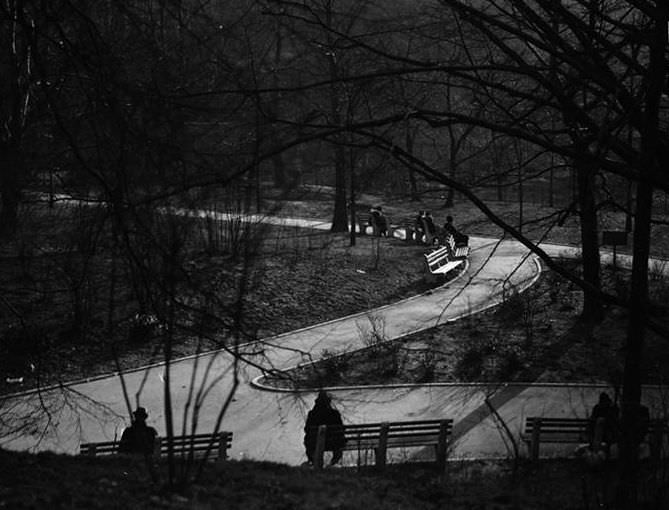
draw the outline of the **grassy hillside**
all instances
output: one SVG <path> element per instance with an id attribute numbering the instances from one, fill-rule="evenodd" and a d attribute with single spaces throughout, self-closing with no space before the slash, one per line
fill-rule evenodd
<path id="1" fill-rule="evenodd" d="M 158 466 L 158 478 L 152 482 L 142 461 L 120 457 L 91 459 L 43 454 L 37 456 L 0 451 L 0 508 L 66 509 L 128 509 L 151 508 L 184 509 L 296 510 L 349 509 L 379 510 L 402 509 L 487 509 L 560 510 L 590 508 L 611 508 L 616 486 L 612 466 L 590 467 L 581 461 L 547 461 L 535 464 L 522 464 L 515 471 L 510 463 L 490 462 L 450 463 L 445 474 L 440 475 L 429 466 L 417 464 L 390 467 L 383 473 L 334 468 L 318 472 L 310 468 L 246 461 L 230 461 L 221 466 L 207 466 L 200 480 L 180 490 L 167 491 L 165 487 L 166 466 Z M 651 483 L 643 483 L 642 494 L 647 500 L 658 494 Z M 642 508 L 663 508 L 650 505 Z"/>

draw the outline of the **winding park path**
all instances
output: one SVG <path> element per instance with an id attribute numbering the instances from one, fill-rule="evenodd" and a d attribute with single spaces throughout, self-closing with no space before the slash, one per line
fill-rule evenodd
<path id="1" fill-rule="evenodd" d="M 123 394 L 122 380 L 134 406 L 136 399 L 149 410 L 149 423 L 165 434 L 164 399 L 166 382 L 169 378 L 175 429 L 179 434 L 185 417 L 197 410 L 197 432 L 208 432 L 214 429 L 237 372 L 240 382 L 220 425 L 220 429 L 234 432 L 231 457 L 273 461 L 296 465 L 305 461 L 302 443 L 304 418 L 313 403 L 314 391 L 281 391 L 263 386 L 260 366 L 286 369 L 309 360 L 321 358 L 323 351 L 342 351 L 363 347 L 362 331 L 370 328 L 370 317 L 382 325 L 385 338 L 394 339 L 475 313 L 498 304 L 509 289 L 524 290 L 537 280 L 542 269 L 538 261 L 520 242 L 470 238 L 471 249 L 468 267 L 458 278 L 427 293 L 366 312 L 323 323 L 246 345 L 242 349 L 251 363 L 236 364 L 231 353 L 219 351 L 181 359 L 172 363 L 168 371 L 160 364 L 125 372 L 122 379 L 114 374 L 53 388 L 13 395 L 0 400 L 0 445 L 12 449 L 48 450 L 75 454 L 81 442 L 104 441 L 120 437 L 128 413 Z M 333 399 L 345 422 L 450 418 L 455 422 L 451 457 L 501 457 L 513 454 L 513 443 L 507 434 L 517 438 L 523 418 L 528 415 L 585 416 L 603 387 L 595 385 L 528 383 L 522 384 L 442 384 L 330 388 Z M 329 223 L 284 218 L 272 220 L 288 226 L 292 224 L 312 228 L 329 228 Z M 578 249 L 544 244 L 543 249 L 551 256 L 575 256 Z M 643 396 L 652 408 L 659 403 L 659 395 L 651 387 Z M 18 423 L 23 426 L 20 434 L 6 436 L 1 430 Z M 618 256 L 619 265 L 626 262 Z"/>

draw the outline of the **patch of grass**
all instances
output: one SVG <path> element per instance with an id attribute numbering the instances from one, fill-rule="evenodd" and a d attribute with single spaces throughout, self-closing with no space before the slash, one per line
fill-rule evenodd
<path id="1" fill-rule="evenodd" d="M 39 335 L 39 349 L 32 349 L 33 341 L 12 341 L 23 329 L 8 308 L 0 309 L 0 344 L 5 365 L 0 361 L 0 392 L 23 390 L 35 385 L 80 379 L 114 371 L 112 344 L 119 354 L 122 368 L 131 368 L 155 361 L 162 339 L 156 327 L 142 320 L 153 316 L 151 311 L 143 311 L 121 267 L 117 267 L 114 291 L 114 307 L 110 306 L 112 265 L 108 244 L 101 243 L 90 264 L 87 288 L 96 292 L 73 293 L 62 280 L 66 276 L 58 268 L 67 262 L 70 255 L 37 249 L 8 251 L 0 266 L 0 284 L 26 324 L 39 324 L 44 333 Z M 246 283 L 243 324 L 245 333 L 262 338 L 380 306 L 422 292 L 430 287 L 423 279 L 422 249 L 393 239 L 382 239 L 383 260 L 375 271 L 368 271 L 371 238 L 359 238 L 357 247 L 349 247 L 347 236 L 302 229 L 268 228 L 257 264 Z M 227 254 L 207 252 L 207 236 L 202 250 L 194 246 L 186 252 L 184 266 L 192 283 L 207 292 L 199 296 L 184 291 L 184 301 L 194 309 L 184 312 L 180 322 L 188 327 L 183 331 L 177 331 L 173 352 L 175 357 L 193 354 L 197 349 L 208 350 L 217 348 L 227 341 L 224 325 L 230 313 L 235 313 L 240 279 L 244 276 L 244 268 Z M 86 329 L 72 330 L 73 296 L 81 297 L 79 311 Z M 50 224 L 54 232 L 68 226 L 64 212 Z M 21 384 L 7 384 L 15 376 L 24 378 Z M 194 338 L 193 330 L 207 333 L 208 337 Z M 20 334 L 31 339 L 36 336 L 26 330 Z M 33 373 L 29 369 L 31 362 L 38 370 Z"/>
<path id="2" fill-rule="evenodd" d="M 47 510 L 59 508 L 78 509 L 127 509 L 131 508 L 277 510 L 363 509 L 367 510 L 447 508 L 451 510 L 466 510 L 478 508 L 521 508 L 525 510 L 554 510 L 594 508 L 597 501 L 609 509 L 614 502 L 617 480 L 615 463 L 601 465 L 595 471 L 579 460 L 559 460 L 520 464 L 515 470 L 509 461 L 450 461 L 445 474 L 440 474 L 429 464 L 414 463 L 389 465 L 381 474 L 371 469 L 342 468 L 317 471 L 310 468 L 255 461 L 230 461 L 218 466 L 206 466 L 202 477 L 192 484 L 169 491 L 165 484 L 168 466 L 159 463 L 156 480 L 149 478 L 143 461 L 121 456 L 105 458 L 87 458 L 44 454 L 34 455 L 0 450 L 0 508 Z M 642 508 L 662 508 L 666 501 L 660 489 L 665 480 L 655 478 L 656 473 L 643 465 L 639 473 L 642 500 L 650 502 L 656 497 L 655 505 Z"/>

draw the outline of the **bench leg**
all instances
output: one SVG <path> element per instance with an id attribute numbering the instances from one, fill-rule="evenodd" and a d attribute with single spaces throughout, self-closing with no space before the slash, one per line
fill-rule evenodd
<path id="1" fill-rule="evenodd" d="M 532 460 L 537 460 L 539 457 L 540 437 L 541 425 L 541 419 L 536 419 L 533 424 L 531 439 L 530 444 L 530 456 Z"/>
<path id="2" fill-rule="evenodd" d="M 386 422 L 381 426 L 378 446 L 375 450 L 375 457 L 376 465 L 377 469 L 381 470 L 385 468 L 387 457 L 387 445 L 389 426 Z"/>
<path id="3" fill-rule="evenodd" d="M 228 437 L 226 433 L 219 433 L 219 439 L 218 456 L 216 462 L 218 464 L 222 464 L 227 458 L 227 443 Z"/>
<path id="4" fill-rule="evenodd" d="M 313 460 L 315 469 L 322 469 L 324 464 L 325 437 L 326 437 L 327 425 L 320 425 L 318 429 L 315 450 Z"/>
<path id="5" fill-rule="evenodd" d="M 440 427 L 438 443 L 436 449 L 436 460 L 437 466 L 440 471 L 444 471 L 446 466 L 447 451 L 448 427 L 449 423 L 447 421 L 443 421 L 440 423 Z"/>

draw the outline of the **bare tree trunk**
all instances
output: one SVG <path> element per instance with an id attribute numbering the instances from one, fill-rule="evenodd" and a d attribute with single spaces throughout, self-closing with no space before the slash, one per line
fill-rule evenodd
<path id="1" fill-rule="evenodd" d="M 346 203 L 346 180 L 347 164 L 345 150 L 343 146 L 336 140 L 334 147 L 335 183 L 334 211 L 331 229 L 332 232 L 348 232 L 348 219 Z M 340 101 L 340 86 L 337 82 L 339 75 L 339 71 L 335 60 L 336 56 L 334 49 L 327 54 L 329 75 L 331 82 L 329 89 L 330 109 L 332 120 L 335 125 L 342 125 L 342 101 Z M 332 26 L 333 20 L 333 13 L 332 0 L 328 0 L 326 4 L 326 23 L 328 27 Z M 331 35 L 328 31 L 328 40 L 329 46 L 333 48 L 334 44 Z"/>
<path id="2" fill-rule="evenodd" d="M 282 190 L 287 191 L 289 187 L 289 181 L 286 174 L 286 169 L 282 153 L 277 153 L 272 157 L 273 173 L 273 179 L 275 187 Z"/>
<path id="3" fill-rule="evenodd" d="M 31 85 L 33 69 L 33 35 L 25 26 L 31 18 L 22 2 L 6 2 L 0 13 L 0 49 L 2 56 L 0 67 L 3 83 L 0 107 L 0 238 L 14 236 L 18 221 L 18 212 L 21 195 L 21 186 L 26 168 L 23 151 L 22 142 L 28 117 L 32 107 Z"/>
<path id="4" fill-rule="evenodd" d="M 630 294 L 630 314 L 625 345 L 625 361 L 623 377 L 621 461 L 621 500 L 625 502 L 624 508 L 636 508 L 637 492 L 638 451 L 635 436 L 635 424 L 641 397 L 641 362 L 645 338 L 645 329 L 647 320 L 648 280 L 648 264 L 650 237 L 650 224 L 652 204 L 652 186 L 640 182 L 638 189 L 633 254 L 633 264 Z"/>
<path id="5" fill-rule="evenodd" d="M 598 228 L 596 207 L 594 197 L 594 181 L 595 173 L 593 168 L 584 165 L 579 162 L 575 162 L 577 178 L 581 241 L 583 265 L 583 279 L 597 289 L 601 289 L 600 270 L 600 256 L 598 242 Z M 587 320 L 599 321 L 602 317 L 602 305 L 598 298 L 589 293 L 585 293 L 582 312 L 582 317 Z"/>
<path id="6" fill-rule="evenodd" d="M 23 167 L 22 159 L 18 151 L 9 146 L 9 144 L 3 144 L 0 154 L 0 238 L 5 238 L 12 237 L 16 231 L 18 220 L 18 211 L 20 200 L 20 181 L 19 177 L 22 173 Z"/>
<path id="7" fill-rule="evenodd" d="M 417 182 L 416 176 L 414 171 L 410 168 L 408 171 L 408 175 L 410 188 L 410 197 L 411 201 L 415 201 L 419 200 Z M 408 154 L 413 154 L 414 146 L 414 135 L 410 128 L 409 121 L 407 120 L 405 128 L 405 142 Z"/>
<path id="8" fill-rule="evenodd" d="M 340 145 L 335 145 L 334 149 L 335 155 L 335 188 L 334 211 L 331 229 L 332 232 L 346 232 L 348 229 L 348 217 L 346 207 L 346 172 L 347 170 L 345 148 Z"/>
<path id="9" fill-rule="evenodd" d="M 292 183 L 287 177 L 286 168 L 283 153 L 278 151 L 272 158 L 274 186 L 280 189 L 286 191 Z M 276 44 L 274 54 L 274 65 L 275 69 L 281 68 L 281 57 L 283 45 L 283 38 L 281 26 L 277 26 L 276 35 Z M 269 108 L 272 119 L 278 118 L 280 110 L 280 96 L 278 92 L 272 92 L 270 95 L 270 103 Z M 277 72 L 273 72 L 271 83 L 273 89 L 277 89 L 279 84 Z"/>
<path id="10" fill-rule="evenodd" d="M 410 197 L 411 201 L 418 201 L 419 199 L 417 182 L 415 170 L 409 168 L 408 172 L 410 189 Z"/>
<path id="11" fill-rule="evenodd" d="M 353 149 L 349 147 L 349 152 L 350 184 L 349 188 L 350 204 L 350 246 L 356 246 L 356 230 L 355 226 L 356 222 L 356 213 L 355 209 L 356 205 L 356 190 L 355 167 L 355 159 L 353 153 Z"/>
<path id="12" fill-rule="evenodd" d="M 650 49 L 644 123 L 641 130 L 641 146 L 639 168 L 640 178 L 637 189 L 632 275 L 630 293 L 630 316 L 625 347 L 625 364 L 623 376 L 622 431 L 619 497 L 625 509 L 637 508 L 638 470 L 638 452 L 635 436 L 636 425 L 641 397 L 642 372 L 641 367 L 648 310 L 648 264 L 650 249 L 653 187 L 649 182 L 649 176 L 660 174 L 663 170 L 660 160 L 659 104 L 666 82 L 665 49 L 668 43 L 667 24 L 669 20 L 669 4 L 657 2 Z"/>

